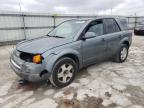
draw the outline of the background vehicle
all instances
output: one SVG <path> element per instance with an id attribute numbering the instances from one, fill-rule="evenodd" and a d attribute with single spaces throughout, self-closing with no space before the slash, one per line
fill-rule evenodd
<path id="1" fill-rule="evenodd" d="M 137 35 L 144 35 L 144 25 L 138 25 L 134 30 L 134 34 Z"/>
<path id="2" fill-rule="evenodd" d="M 76 74 L 80 69 L 91 64 L 96 63 L 103 60 L 111 58 L 115 61 L 121 63 L 126 60 L 128 55 L 128 51 L 132 41 L 132 35 L 131 31 L 127 30 L 127 24 L 125 19 L 119 18 L 108 17 L 106 18 L 100 18 L 84 20 L 72 20 L 66 21 L 58 26 L 53 30 L 46 36 L 32 40 L 25 41 L 18 44 L 15 51 L 12 55 L 10 60 L 12 69 L 21 77 L 29 81 L 36 81 L 47 80 L 49 79 L 52 84 L 56 87 L 64 87 L 68 85 L 73 81 Z"/>

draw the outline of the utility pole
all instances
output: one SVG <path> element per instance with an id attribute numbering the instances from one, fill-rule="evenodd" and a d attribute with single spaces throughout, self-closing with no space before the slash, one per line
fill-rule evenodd
<path id="1" fill-rule="evenodd" d="M 137 24 L 137 14 L 135 12 L 135 27 L 133 28 L 136 28 Z"/>
<path id="2" fill-rule="evenodd" d="M 112 16 L 112 11 L 113 9 L 111 7 L 111 14 Z"/>
<path id="3" fill-rule="evenodd" d="M 22 10 L 21 4 L 21 0 L 19 0 L 19 4 L 20 14 Z"/>
<path id="4" fill-rule="evenodd" d="M 22 12 L 21 0 L 19 0 L 19 3 L 20 13 L 22 17 L 23 28 L 24 32 L 24 39 L 28 38 L 26 37 L 26 33 L 25 20 L 24 16 L 25 18 L 25 16 Z"/>

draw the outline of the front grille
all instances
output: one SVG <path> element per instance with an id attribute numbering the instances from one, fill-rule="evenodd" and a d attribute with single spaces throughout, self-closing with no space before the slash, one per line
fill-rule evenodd
<path id="1" fill-rule="evenodd" d="M 20 57 L 21 59 L 27 62 L 32 62 L 33 60 L 33 56 L 35 55 L 23 52 L 21 52 Z"/>

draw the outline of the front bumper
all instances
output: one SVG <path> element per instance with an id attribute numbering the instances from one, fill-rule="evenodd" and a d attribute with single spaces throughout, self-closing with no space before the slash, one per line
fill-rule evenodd
<path id="1" fill-rule="evenodd" d="M 47 80 L 49 76 L 49 73 L 48 72 L 43 74 L 41 77 L 41 73 L 43 72 L 44 68 L 42 65 L 43 64 L 39 64 L 29 63 L 22 60 L 18 57 L 16 55 L 12 55 L 10 59 L 10 65 L 11 67 L 17 75 L 23 79 L 27 80 L 31 82 L 37 82 L 45 80 Z"/>

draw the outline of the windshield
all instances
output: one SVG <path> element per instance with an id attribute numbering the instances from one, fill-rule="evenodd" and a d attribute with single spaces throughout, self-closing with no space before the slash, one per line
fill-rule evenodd
<path id="1" fill-rule="evenodd" d="M 47 35 L 57 37 L 55 36 L 59 37 L 68 38 L 73 38 L 78 32 L 84 24 L 86 21 L 82 20 L 69 20 L 71 21 L 66 21 L 61 24 L 54 29 Z"/>

